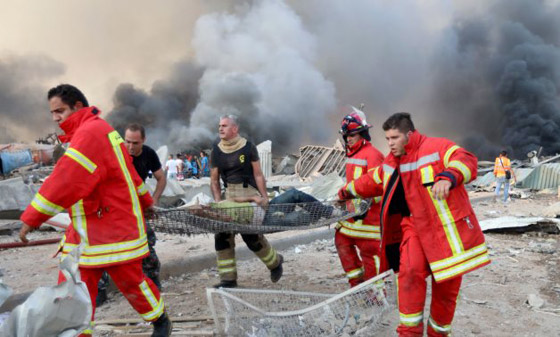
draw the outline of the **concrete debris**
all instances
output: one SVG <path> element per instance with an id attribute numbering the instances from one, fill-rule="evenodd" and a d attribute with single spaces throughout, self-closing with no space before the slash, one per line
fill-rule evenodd
<path id="1" fill-rule="evenodd" d="M 325 176 L 320 176 L 309 185 L 298 189 L 313 196 L 319 200 L 332 200 L 337 199 L 337 193 L 340 188 L 345 184 L 344 180 L 335 172 L 331 172 L 331 173 Z"/>
<path id="2" fill-rule="evenodd" d="M 21 176 L 19 177 L 0 181 L 0 217 L 6 219 L 18 219 L 21 212 L 29 205 L 35 194 L 41 185 L 28 184 L 30 185 L 25 184 Z"/>
<path id="3" fill-rule="evenodd" d="M 295 174 L 295 166 L 299 158 L 299 157 L 292 155 L 285 155 L 287 156 L 283 157 L 273 171 L 275 175 L 291 175 Z"/>
<path id="4" fill-rule="evenodd" d="M 522 233 L 530 231 L 544 232 L 550 234 L 560 234 L 560 219 L 554 219 L 539 217 L 529 217 L 525 218 L 509 216 L 487 219 L 479 222 L 483 232 L 508 233 Z"/>
<path id="5" fill-rule="evenodd" d="M 534 309 L 538 309 L 543 307 L 545 303 L 544 300 L 537 295 L 535 294 L 529 294 L 526 302 L 529 306 L 530 308 Z"/>
<path id="6" fill-rule="evenodd" d="M 186 202 L 185 205 L 184 205 L 179 208 L 183 207 L 187 207 L 195 205 L 207 205 L 214 201 L 214 199 L 210 196 L 206 194 L 201 192 L 196 195 L 191 199 Z"/>
<path id="7" fill-rule="evenodd" d="M 269 140 L 263 142 L 256 146 L 259 155 L 261 167 L 264 176 L 267 180 L 272 174 L 272 142 Z"/>
<path id="8" fill-rule="evenodd" d="M 89 327 L 92 311 L 92 307 L 89 294 L 86 285 L 81 281 L 77 262 L 82 248 L 80 247 L 71 252 L 61 263 L 61 270 L 68 281 L 52 287 L 40 287 L 33 292 L 24 303 L 15 308 L 0 328 L 0 335 L 7 337 L 25 336 L 30 337 L 44 337 L 57 336 L 66 337 L 75 336 L 81 331 Z"/>
<path id="9" fill-rule="evenodd" d="M 7 286 L 3 283 L 1 279 L 0 280 L 0 308 L 6 300 L 10 297 L 13 291 L 12 290 L 12 289 Z M 1 321 L 0 324 L 1 326 Z"/>
<path id="10" fill-rule="evenodd" d="M 341 150 L 338 146 L 334 147 L 329 147 L 309 145 L 300 148 L 301 157 L 296 164 L 295 169 L 296 174 L 301 178 L 304 179 L 316 173 L 324 175 L 334 172 L 343 177 L 345 173 L 346 156 L 343 147 Z"/>
<path id="11" fill-rule="evenodd" d="M 546 254 L 555 254 L 557 251 L 556 246 L 555 248 L 555 243 L 547 242 L 530 242 L 528 247 L 527 250 L 535 253 Z"/>

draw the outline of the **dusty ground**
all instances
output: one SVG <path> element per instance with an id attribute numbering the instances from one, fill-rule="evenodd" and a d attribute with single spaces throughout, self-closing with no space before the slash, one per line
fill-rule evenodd
<path id="1" fill-rule="evenodd" d="M 453 325 L 455 336 L 560 336 L 560 251 L 559 236 L 533 232 L 523 234 L 487 234 L 486 238 L 491 252 L 492 265 L 468 274 L 464 279 L 461 296 Z M 257 260 L 238 262 L 239 284 L 247 288 L 285 289 L 329 293 L 336 293 L 346 290 L 347 286 L 332 240 L 320 240 L 307 245 L 298 246 L 282 252 L 285 259 L 285 274 L 278 284 L 270 283 L 268 270 Z M 29 291 L 40 285 L 53 284 L 56 280 L 56 260 L 49 258 L 56 246 L 54 245 L 7 250 L 0 253 L 0 269 L 3 273 L 4 282 L 19 292 Z M 205 288 L 218 281 L 216 269 L 212 268 L 195 274 L 186 274 L 163 282 L 165 303 L 172 317 L 201 317 L 210 315 L 207 305 Z M 531 199 L 517 200 L 505 205 L 487 200 L 490 193 L 477 193 L 471 195 L 478 217 L 482 219 L 507 215 L 522 216 L 540 216 L 544 207 L 558 201 L 556 194 L 535 194 Z M 181 255 L 189 256 L 212 251 L 213 242 L 210 236 L 190 237 L 177 237 L 160 233 L 157 250 L 163 263 Z M 97 311 L 97 321 L 119 318 L 137 318 L 136 314 L 120 294 L 112 293 L 108 303 Z M 376 336 L 394 336 L 397 311 L 386 317 Z M 177 333 L 193 330 L 209 331 L 212 325 L 207 323 L 177 323 Z M 106 330 L 107 326 L 96 329 L 94 336 L 117 336 L 119 332 Z M 541 307 L 532 307 L 526 303 L 531 294 L 544 301 Z M 52 233 L 32 233 L 31 238 L 44 238 L 58 235 Z M 282 233 L 275 236 L 299 235 L 299 233 Z M 0 237 L 0 242 L 5 242 L 14 238 Z"/>

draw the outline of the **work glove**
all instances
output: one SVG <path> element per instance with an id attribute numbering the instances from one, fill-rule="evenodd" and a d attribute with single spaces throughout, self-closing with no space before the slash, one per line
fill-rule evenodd
<path id="1" fill-rule="evenodd" d="M 338 197 L 340 200 L 344 200 L 351 199 L 353 196 L 346 190 L 345 186 L 341 188 L 340 188 L 338 192 Z"/>

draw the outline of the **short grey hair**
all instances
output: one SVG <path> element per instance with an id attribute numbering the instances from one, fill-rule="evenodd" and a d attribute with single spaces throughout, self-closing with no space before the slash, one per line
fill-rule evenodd
<path id="1" fill-rule="evenodd" d="M 232 114 L 228 114 L 220 117 L 220 120 L 224 119 L 228 119 L 232 121 L 234 125 L 239 126 L 239 120 L 238 116 Z"/>

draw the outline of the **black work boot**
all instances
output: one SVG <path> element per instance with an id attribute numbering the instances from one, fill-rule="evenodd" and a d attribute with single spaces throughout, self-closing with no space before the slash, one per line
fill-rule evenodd
<path id="1" fill-rule="evenodd" d="M 101 289 L 103 290 L 99 290 L 95 300 L 96 302 L 96 307 L 100 307 L 108 300 L 107 291 L 106 289 Z"/>
<path id="2" fill-rule="evenodd" d="M 214 285 L 213 287 L 216 288 L 233 288 L 237 287 L 237 281 L 235 280 L 221 280 L 220 283 Z"/>
<path id="3" fill-rule="evenodd" d="M 270 273 L 271 281 L 274 283 L 278 282 L 282 276 L 283 272 L 283 266 L 282 268 L 283 260 L 283 256 L 279 254 L 279 263 L 277 267 L 271 270 L 270 269 Z"/>
<path id="4" fill-rule="evenodd" d="M 171 321 L 165 312 L 157 319 L 157 320 L 153 322 L 154 329 L 153 330 L 152 337 L 167 337 L 171 335 L 172 331 L 172 323 Z"/>

